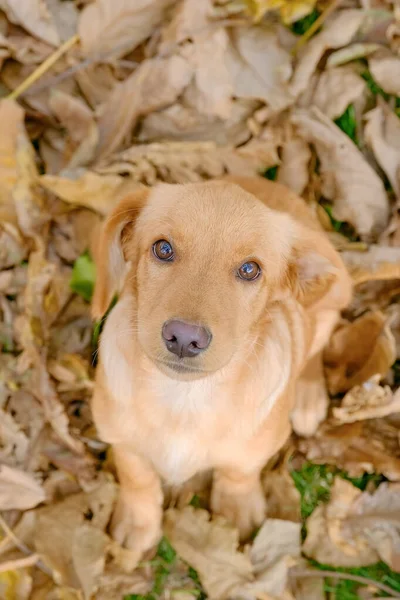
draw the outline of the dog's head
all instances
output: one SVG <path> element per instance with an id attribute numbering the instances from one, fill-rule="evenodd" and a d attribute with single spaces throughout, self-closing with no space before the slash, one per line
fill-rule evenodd
<path id="1" fill-rule="evenodd" d="M 104 314 L 113 295 L 124 280 L 123 293 L 132 296 L 131 324 L 143 351 L 159 368 L 173 378 L 182 379 L 198 378 L 223 368 L 242 347 L 252 339 L 256 339 L 258 329 L 268 321 L 268 306 L 292 293 L 305 304 L 324 293 L 335 269 L 330 262 L 319 254 L 317 244 L 306 230 L 289 215 L 268 209 L 261 201 L 238 186 L 228 182 L 211 182 L 184 185 L 160 185 L 150 190 L 141 190 L 120 202 L 106 221 L 98 245 L 98 275 L 93 302 L 93 314 L 97 319 Z"/>

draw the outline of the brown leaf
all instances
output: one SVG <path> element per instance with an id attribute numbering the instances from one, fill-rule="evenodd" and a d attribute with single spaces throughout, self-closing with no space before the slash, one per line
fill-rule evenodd
<path id="1" fill-rule="evenodd" d="M 327 117 L 314 107 L 310 110 L 300 110 L 293 113 L 292 121 L 298 128 L 300 135 L 315 145 L 321 163 L 320 168 L 322 179 L 322 192 L 325 197 L 333 201 L 333 214 L 337 220 L 349 222 L 363 237 L 382 231 L 387 223 L 389 215 L 389 205 L 383 183 L 376 173 L 369 165 L 353 142 Z"/>
<path id="2" fill-rule="evenodd" d="M 398 197 L 400 198 L 400 121 L 397 115 L 385 104 L 382 101 L 378 106 L 366 115 L 366 124 L 364 132 L 366 141 L 372 150 L 377 161 L 387 176 L 392 187 Z"/>
<path id="3" fill-rule="evenodd" d="M 352 323 L 344 321 L 333 334 L 324 354 L 325 369 L 329 390 L 332 395 L 344 392 L 369 380 L 372 376 L 377 375 L 385 376 L 395 360 L 396 356 L 396 350 L 395 341 L 388 326 L 386 317 L 380 311 L 366 313 Z"/>
<path id="4" fill-rule="evenodd" d="M 139 185 L 132 182 L 128 182 L 118 175 L 99 175 L 90 171 L 78 170 L 67 173 L 64 177 L 60 177 L 49 175 L 42 175 L 39 179 L 40 184 L 46 189 L 54 193 L 66 202 L 79 206 L 84 206 L 105 215 L 111 210 L 118 200 L 118 197 L 132 190 Z"/>
<path id="5" fill-rule="evenodd" d="M 100 479 L 98 485 L 90 492 L 71 495 L 61 502 L 37 510 L 35 514 L 36 519 L 33 537 L 35 548 L 41 555 L 46 564 L 55 572 L 56 580 L 64 585 L 79 587 L 83 577 L 87 591 L 92 588 L 93 578 L 101 572 L 102 560 L 100 556 L 101 550 L 105 551 L 106 543 L 106 537 L 103 533 L 109 521 L 116 497 L 117 487 L 110 475 Z M 80 545 L 79 555 L 89 571 L 82 573 L 83 562 L 77 566 L 73 553 Z M 86 544 L 92 544 L 96 552 L 88 557 Z M 83 547 L 82 532 L 82 526 L 89 535 Z M 98 532 L 88 532 L 87 527 L 95 528 Z"/>
<path id="6" fill-rule="evenodd" d="M 336 12 L 325 25 L 322 31 L 311 39 L 300 52 L 298 58 L 298 62 L 293 74 L 290 87 L 291 92 L 295 98 L 306 90 L 312 76 L 316 69 L 319 62 L 326 50 L 346 46 L 353 38 L 362 24 L 366 14 L 361 10 L 349 9 Z"/>
<path id="7" fill-rule="evenodd" d="M 163 59 L 159 58 L 149 59 L 142 62 L 138 68 L 124 82 L 117 85 L 103 107 L 99 123 L 100 140 L 96 156 L 103 158 L 116 150 L 125 138 L 132 130 L 139 118 L 173 103 L 182 92 L 189 82 L 192 76 L 192 68 L 186 60 L 178 56 Z"/>
<path id="8" fill-rule="evenodd" d="M 400 279 L 400 248 L 394 248 L 385 246 L 371 245 L 366 252 L 346 251 L 342 253 L 342 257 L 350 273 L 355 284 L 360 284 L 368 281 Z"/>
<path id="9" fill-rule="evenodd" d="M 165 16 L 166 9 L 173 4 L 173 0 L 137 0 L 133 3 L 129 0 L 96 0 L 84 8 L 80 17 L 78 31 L 80 37 L 83 53 L 87 55 L 95 53 L 112 53 L 113 57 L 117 58 L 127 54 L 147 38 L 163 20 Z"/>
<path id="10" fill-rule="evenodd" d="M 266 472 L 263 478 L 263 488 L 266 496 L 268 509 L 268 517 L 271 519 L 278 519 L 296 522 L 301 522 L 300 499 L 300 494 L 296 488 L 293 479 L 285 468 Z"/>
<path id="11" fill-rule="evenodd" d="M 389 386 L 379 386 L 380 375 L 376 375 L 364 383 L 360 386 L 356 386 L 349 391 L 342 400 L 340 407 L 333 408 L 333 416 L 342 423 L 350 423 L 356 421 L 384 417 L 394 413 L 400 412 L 400 393 L 398 390 L 394 395 Z"/>
<path id="12" fill-rule="evenodd" d="M 45 493 L 41 483 L 30 474 L 16 469 L 11 468 L 3 464 L 0 467 L 0 510 L 25 510 L 33 508 L 45 500 Z"/>
<path id="13" fill-rule="evenodd" d="M 327 505 L 317 508 L 307 523 L 308 534 L 303 549 L 307 555 L 320 562 L 334 566 L 358 566 L 371 564 L 379 559 L 385 561 L 394 571 L 400 571 L 400 484 L 383 483 L 373 494 L 362 492 L 349 483 L 337 477 L 333 486 L 331 498 Z"/>
<path id="14" fill-rule="evenodd" d="M 308 143 L 293 131 L 293 127 L 289 124 L 285 131 L 285 138 L 282 145 L 281 156 L 281 162 L 279 168 L 277 181 L 287 186 L 295 192 L 300 195 L 304 192 L 309 180 L 309 165 L 311 158 L 311 151 Z"/>
<path id="15" fill-rule="evenodd" d="M 321 464 L 330 464 L 349 473 L 353 477 L 358 477 L 366 473 L 380 473 L 392 481 L 400 481 L 400 457 L 398 439 L 398 428 L 382 420 L 372 420 L 337 426 L 327 423 L 321 427 L 314 438 L 305 439 L 300 442 L 299 448 L 306 456 L 307 460 Z"/>
<path id="16" fill-rule="evenodd" d="M 211 10 L 211 0 L 204 0 L 200 3 L 195 0 L 185 0 L 178 4 L 172 20 L 162 31 L 162 43 L 158 50 L 161 56 L 169 55 L 174 49 L 179 48 L 179 54 L 185 58 L 193 68 L 194 78 L 184 95 L 184 100 L 197 111 L 206 115 L 214 115 L 224 119 L 230 117 L 232 110 L 232 101 L 233 89 L 231 76 L 226 64 L 226 57 L 229 41 L 228 33 L 224 28 L 215 26 L 208 18 Z M 212 62 L 213 68 L 208 68 Z"/>
<path id="17" fill-rule="evenodd" d="M 191 507 L 187 507 L 180 512 L 170 508 L 165 514 L 165 522 L 164 527 L 165 533 L 180 556 L 192 566 L 199 574 L 201 581 L 210 599 L 221 600 L 231 597 L 238 587 L 253 580 L 253 569 L 249 559 L 237 550 L 239 542 L 238 532 L 220 519 L 210 520 L 210 514 L 203 510 L 195 510 Z"/>
<path id="18" fill-rule="evenodd" d="M 88 524 L 82 524 L 75 529 L 71 551 L 73 565 L 86 599 L 90 600 L 98 589 L 100 583 L 99 579 L 104 572 L 106 560 L 106 552 L 110 544 L 110 539 L 104 532 L 99 529 Z"/>
<path id="19" fill-rule="evenodd" d="M 355 500 L 361 496 L 362 492 L 356 488 L 350 483 L 336 476 L 332 489 L 330 501 L 326 504 L 317 507 L 307 521 L 307 537 L 303 545 L 303 552 L 309 557 L 323 564 L 328 564 L 334 567 L 358 567 L 373 564 L 379 560 L 379 556 L 376 551 L 367 544 L 360 538 L 349 539 L 342 534 L 342 528 L 346 521 Z"/>
<path id="20" fill-rule="evenodd" d="M 46 4 L 45 0 L 0 0 L 0 8 L 4 11 L 11 22 L 22 27 L 34 36 L 46 42 L 51 45 L 56 46 L 60 45 L 60 37 L 50 12 Z"/>
<path id="21" fill-rule="evenodd" d="M 328 117 L 333 120 L 338 118 L 344 113 L 348 106 L 357 100 L 363 93 L 365 89 L 365 82 L 355 71 L 351 66 L 343 66 L 328 69 L 322 72 L 317 81 L 310 103 L 315 106 Z"/>
<path id="22" fill-rule="evenodd" d="M 400 58 L 384 49 L 379 52 L 375 53 L 369 58 L 368 63 L 369 69 L 374 79 L 378 84 L 386 93 L 398 96 L 400 95 Z"/>
<path id="23" fill-rule="evenodd" d="M 231 45 L 226 58 L 228 67 L 233 81 L 233 93 L 235 97 L 258 99 L 266 102 L 272 111 L 280 111 L 292 104 L 294 98 L 287 87 L 292 71 L 290 53 L 281 46 L 276 30 L 265 26 L 249 28 L 233 28 L 231 34 Z"/>

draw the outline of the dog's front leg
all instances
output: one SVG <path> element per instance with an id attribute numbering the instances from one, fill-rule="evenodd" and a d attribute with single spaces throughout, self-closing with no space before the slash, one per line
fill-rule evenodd
<path id="1" fill-rule="evenodd" d="M 260 471 L 255 471 L 249 474 L 245 474 L 235 469 L 217 469 L 214 473 L 214 477 L 211 498 L 211 507 L 213 512 L 224 517 L 238 528 L 241 540 L 246 540 L 256 528 L 260 526 L 265 519 L 266 511 L 266 501 L 264 496 L 260 479 Z"/>
<path id="2" fill-rule="evenodd" d="M 142 458 L 125 447 L 114 446 L 113 450 L 115 463 L 120 483 L 120 493 L 111 523 L 111 534 L 119 543 L 141 555 L 158 543 L 162 534 L 161 526 L 162 518 L 162 491 L 160 479 L 150 464 Z"/>

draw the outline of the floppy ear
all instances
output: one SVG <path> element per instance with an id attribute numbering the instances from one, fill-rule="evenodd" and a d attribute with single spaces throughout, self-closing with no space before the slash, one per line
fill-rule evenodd
<path id="1" fill-rule="evenodd" d="M 297 239 L 294 244 L 288 270 L 289 284 L 293 292 L 301 304 L 308 307 L 314 304 L 328 294 L 333 285 L 338 279 L 344 267 L 339 256 L 333 247 L 323 234 L 313 230 L 309 230 L 300 226 L 298 232 Z"/>
<path id="2" fill-rule="evenodd" d="M 127 261 L 125 251 L 127 241 L 131 238 L 136 220 L 141 210 L 146 204 L 149 193 L 148 189 L 143 188 L 131 194 L 118 203 L 104 223 L 93 245 L 93 251 L 97 273 L 96 282 L 92 302 L 92 316 L 96 319 L 103 317 L 106 312 L 115 293 L 119 292 L 123 283 L 126 272 Z"/>

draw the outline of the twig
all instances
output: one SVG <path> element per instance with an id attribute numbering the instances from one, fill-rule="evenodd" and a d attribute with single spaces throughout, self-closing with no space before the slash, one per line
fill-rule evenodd
<path id="1" fill-rule="evenodd" d="M 30 74 L 20 85 L 7 96 L 7 99 L 15 99 L 23 93 L 43 75 L 74 45 L 78 42 L 79 38 L 77 33 L 67 40 L 53 53 Z"/>
<path id="2" fill-rule="evenodd" d="M 296 578 L 328 578 L 352 581 L 363 585 L 372 586 L 382 591 L 391 595 L 391 597 L 400 598 L 400 593 L 389 586 L 380 582 L 361 576 L 328 570 L 323 570 L 294 568 L 290 570 L 290 575 Z"/>
<path id="3" fill-rule="evenodd" d="M 32 555 L 19 559 L 7 561 L 3 563 L 0 563 L 0 573 L 8 571 L 13 571 L 17 569 L 33 566 L 40 560 L 40 556 L 37 554 L 32 554 Z"/>
<path id="4" fill-rule="evenodd" d="M 300 38 L 297 42 L 292 50 L 292 54 L 296 55 L 298 51 L 302 48 L 309 39 L 319 28 L 326 20 L 330 15 L 340 4 L 343 0 L 333 0 L 324 10 L 316 20 L 309 28 Z"/>

